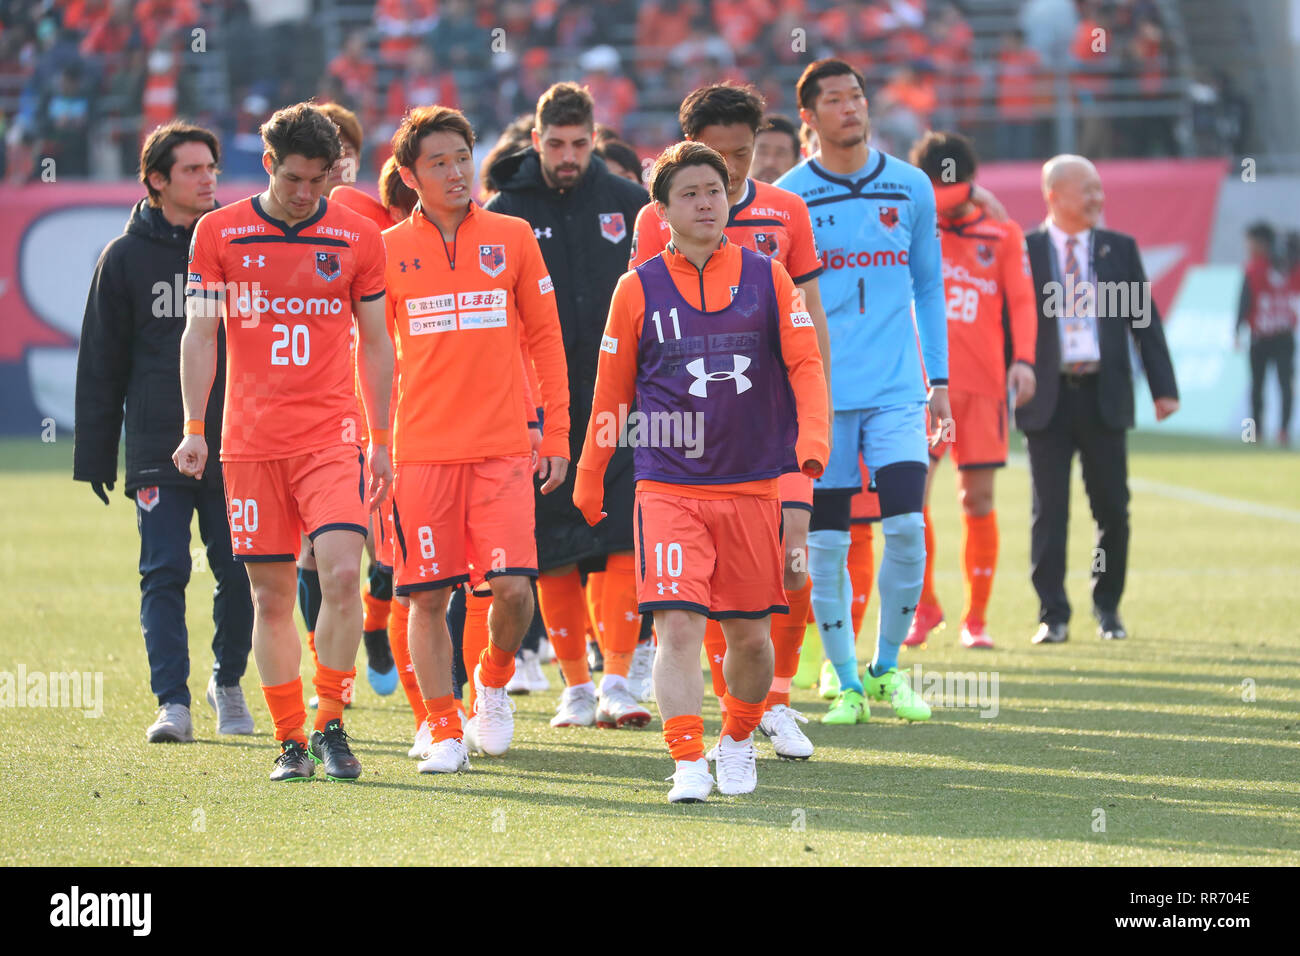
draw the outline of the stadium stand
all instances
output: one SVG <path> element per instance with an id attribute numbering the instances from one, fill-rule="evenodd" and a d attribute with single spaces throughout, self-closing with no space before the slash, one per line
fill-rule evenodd
<path id="1" fill-rule="evenodd" d="M 488 141 L 555 79 L 577 79 L 591 86 L 604 122 L 646 156 L 678 137 L 675 115 L 684 92 L 711 81 L 755 78 L 771 109 L 791 112 L 794 80 L 810 57 L 839 54 L 864 69 L 881 146 L 901 152 L 924 129 L 957 126 L 973 136 L 988 159 L 1016 159 L 1079 148 L 1098 158 L 1219 154 L 1243 147 L 1247 108 L 1239 91 L 1258 82 L 1227 48 L 1192 62 L 1188 47 L 1212 31 L 1229 38 L 1253 29 L 1249 16 L 1226 17 L 1215 2 L 1177 4 L 1169 0 L 794 0 L 593 0 L 378 0 L 57 0 L 0 2 L 0 111 L 4 123 L 3 178 L 18 183 L 38 175 L 37 157 L 55 156 L 65 177 L 129 178 L 142 133 L 177 114 L 219 129 L 227 142 L 249 134 L 277 105 L 310 96 L 341 102 L 359 113 L 370 139 L 366 171 L 377 172 L 401 111 L 412 102 L 456 101 Z"/>

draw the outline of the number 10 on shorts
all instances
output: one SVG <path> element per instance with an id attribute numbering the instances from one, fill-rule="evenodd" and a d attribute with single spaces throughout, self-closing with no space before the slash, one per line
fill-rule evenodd
<path id="1" fill-rule="evenodd" d="M 665 569 L 668 577 L 679 577 L 683 569 L 683 554 L 681 544 L 674 542 L 668 543 L 666 549 L 663 542 L 657 542 L 654 547 L 656 571 L 656 575 L 660 577 L 665 576 Z"/>

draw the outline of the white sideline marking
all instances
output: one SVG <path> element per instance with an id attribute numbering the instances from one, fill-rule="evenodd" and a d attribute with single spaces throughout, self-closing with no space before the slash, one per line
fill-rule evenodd
<path id="1" fill-rule="evenodd" d="M 1127 479 L 1131 490 L 1141 491 L 1188 502 L 1262 518 L 1300 524 L 1300 510 L 1291 509 L 1222 496 L 1131 475 Z M 1010 453 L 1007 464 L 1028 470 L 1028 456 L 1024 453 Z M 1076 460 L 1075 471 L 1081 466 Z"/>
<path id="2" fill-rule="evenodd" d="M 1129 476 L 1130 488 L 1184 501 L 1258 517 L 1300 524 L 1300 511 L 1231 498 L 1143 478 Z"/>

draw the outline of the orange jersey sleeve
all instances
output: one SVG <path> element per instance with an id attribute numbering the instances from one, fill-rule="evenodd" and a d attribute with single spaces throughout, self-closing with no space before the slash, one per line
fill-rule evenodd
<path id="1" fill-rule="evenodd" d="M 1036 353 L 1036 339 L 1038 327 L 1037 304 L 1033 287 L 1026 242 L 1021 228 L 1013 220 L 1004 224 L 1006 231 L 999 254 L 1002 271 L 1002 284 L 1005 306 L 1009 319 L 1012 341 L 1012 359 L 1034 365 Z"/>
<path id="2" fill-rule="evenodd" d="M 635 222 L 629 269 L 633 269 L 646 262 L 665 249 L 671 237 L 668 224 L 659 218 L 652 201 L 640 209 Z"/>
<path id="3" fill-rule="evenodd" d="M 810 216 L 806 205 L 799 197 L 791 195 L 795 201 L 788 205 L 791 213 L 789 227 L 792 243 L 787 257 L 784 263 L 789 275 L 799 285 L 818 276 L 823 269 L 812 229 Z"/>
<path id="4" fill-rule="evenodd" d="M 543 457 L 556 456 L 569 460 L 569 397 L 567 364 L 552 281 L 532 228 L 524 220 L 517 220 L 518 247 L 524 256 L 514 293 L 529 359 L 527 365 L 535 370 L 538 390 L 533 399 L 539 394 L 543 411 L 543 438 L 540 453 Z"/>
<path id="5" fill-rule="evenodd" d="M 354 186 L 344 184 L 335 187 L 329 194 L 330 201 L 344 205 L 374 222 L 381 232 L 394 224 L 388 211 L 378 200 Z"/>
<path id="6" fill-rule="evenodd" d="M 538 421 L 538 411 L 541 393 L 540 386 L 531 358 L 528 352 L 526 340 L 521 338 L 521 361 L 525 384 L 524 397 L 524 406 L 525 420 L 531 425 Z"/>
<path id="7" fill-rule="evenodd" d="M 781 263 L 772 261 L 773 284 L 780 310 L 780 337 L 782 354 L 795 399 L 798 424 L 798 437 L 796 443 L 796 459 L 801 468 L 808 460 L 816 463 L 812 477 L 818 477 L 824 468 L 829 456 L 829 421 L 825 372 L 815 329 L 807 312 L 800 308 L 794 282 Z"/>

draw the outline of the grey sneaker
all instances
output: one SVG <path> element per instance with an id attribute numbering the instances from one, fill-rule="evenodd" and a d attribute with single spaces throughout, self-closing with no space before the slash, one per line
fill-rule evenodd
<path id="1" fill-rule="evenodd" d="M 194 742 L 191 714 L 188 707 L 178 703 L 169 703 L 160 706 L 155 720 L 146 731 L 146 740 L 151 743 L 160 742 Z"/>
<path id="2" fill-rule="evenodd" d="M 206 692 L 206 700 L 216 713 L 218 721 L 217 733 L 222 734 L 235 734 L 250 735 L 254 733 L 254 723 L 240 686 L 222 687 L 216 686 L 214 674 L 209 681 Z"/>

